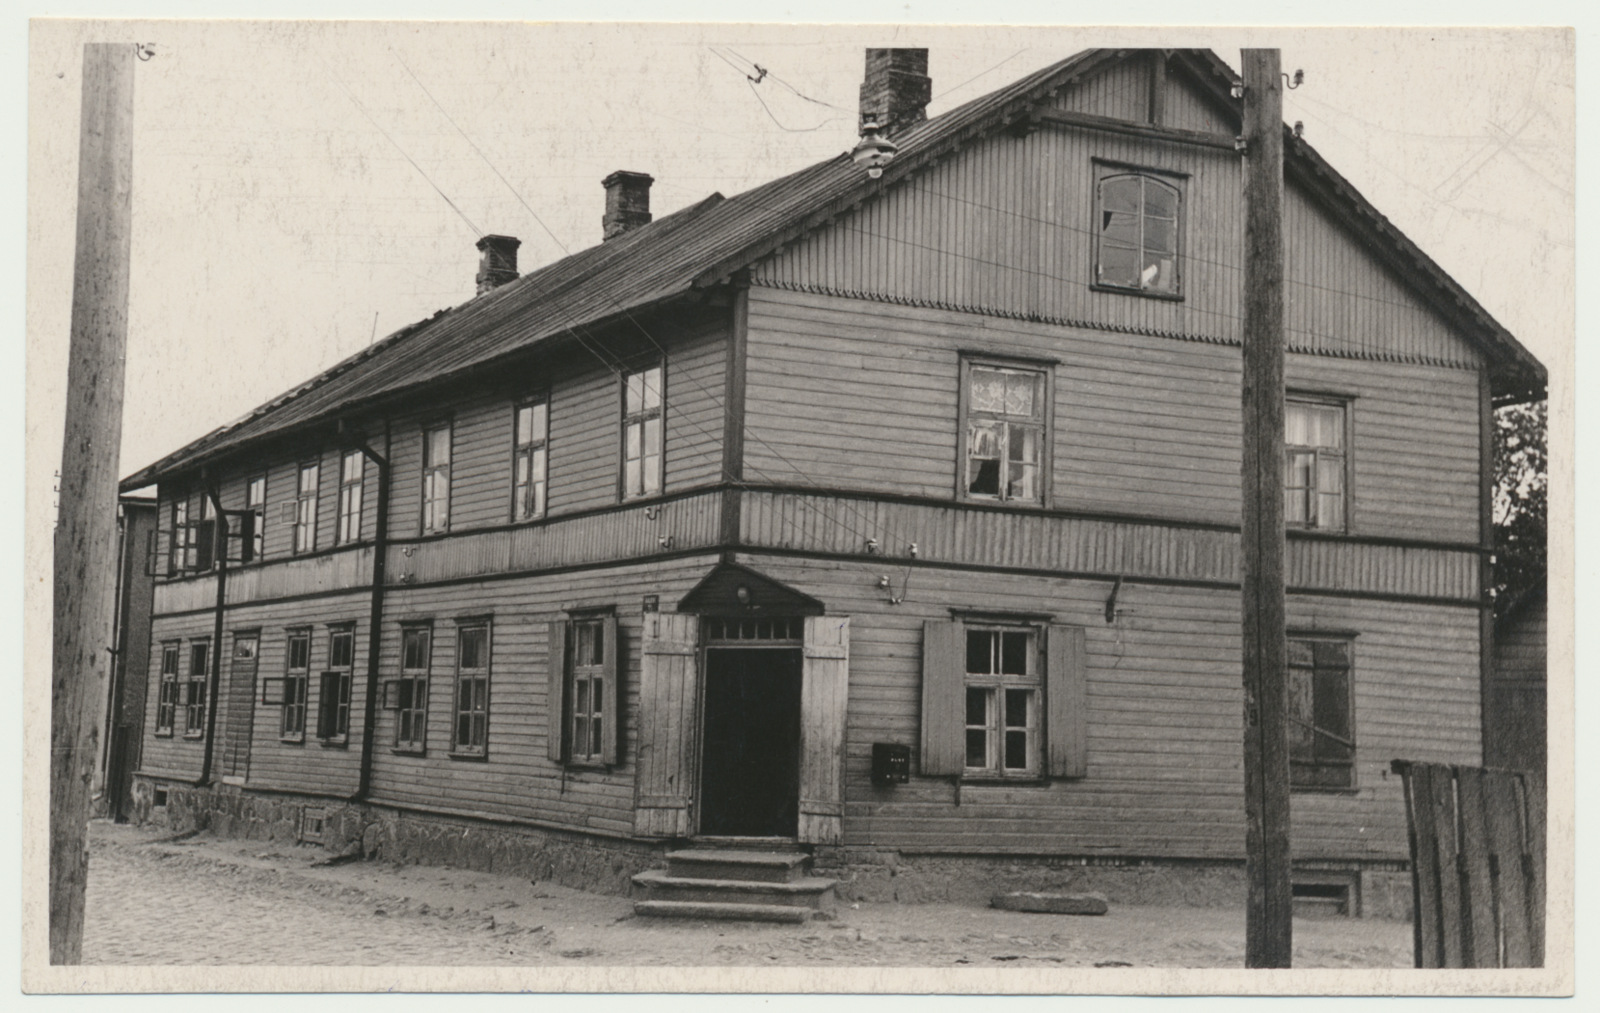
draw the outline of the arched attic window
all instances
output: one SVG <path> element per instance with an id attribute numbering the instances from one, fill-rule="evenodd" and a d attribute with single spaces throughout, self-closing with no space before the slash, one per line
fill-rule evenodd
<path id="1" fill-rule="evenodd" d="M 1096 193 L 1096 255 L 1095 282 L 1097 286 L 1171 297 L 1179 296 L 1179 258 L 1182 196 L 1177 185 L 1144 173 L 1111 171 L 1099 177 Z"/>

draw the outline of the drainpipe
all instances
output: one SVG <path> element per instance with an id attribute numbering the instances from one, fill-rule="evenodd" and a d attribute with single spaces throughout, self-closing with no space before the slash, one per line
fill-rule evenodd
<path id="1" fill-rule="evenodd" d="M 352 799 L 359 802 L 369 793 L 373 758 L 379 683 L 387 546 L 387 531 L 389 514 L 390 464 L 387 457 L 379 454 L 364 440 L 356 448 L 377 467 L 379 477 L 376 524 L 374 534 L 368 656 L 358 787 Z M 385 451 L 390 451 L 390 428 L 385 420 Z"/>
<path id="2" fill-rule="evenodd" d="M 207 494 L 216 517 L 216 526 L 213 531 L 212 561 L 216 574 L 215 615 L 208 684 L 207 714 L 202 769 L 196 783 L 203 786 L 210 783 L 216 737 L 216 724 L 222 655 L 226 585 L 227 521 L 220 499 L 220 489 L 216 480 L 208 483 Z"/>

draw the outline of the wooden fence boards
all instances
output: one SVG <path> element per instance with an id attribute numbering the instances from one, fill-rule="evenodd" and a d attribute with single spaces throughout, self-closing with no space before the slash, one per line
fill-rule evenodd
<path id="1" fill-rule="evenodd" d="M 1413 865 L 1415 962 L 1417 967 L 1543 967 L 1545 806 L 1543 778 L 1532 773 L 1396 761 L 1392 767 L 1404 777 Z"/>

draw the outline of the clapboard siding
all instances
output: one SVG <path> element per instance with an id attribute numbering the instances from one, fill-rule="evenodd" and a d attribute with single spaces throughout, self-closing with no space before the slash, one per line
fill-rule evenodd
<path id="1" fill-rule="evenodd" d="M 204 739 L 184 737 L 184 716 L 182 706 L 177 707 L 172 736 L 156 735 L 157 711 L 162 680 L 161 671 L 163 647 L 174 640 L 180 644 L 178 678 L 180 685 L 187 678 L 190 668 L 189 647 L 196 640 L 211 640 L 214 633 L 213 617 L 208 614 L 156 619 L 152 623 L 150 646 L 149 678 L 146 691 L 146 720 L 140 767 L 142 773 L 189 779 L 198 778 L 203 764 Z"/>
<path id="2" fill-rule="evenodd" d="M 1239 858 L 1243 840 L 1238 613 L 1237 594 L 1211 590 L 1125 585 L 1118 600 L 1123 613 L 1114 625 L 1103 621 L 1106 582 L 1000 576 L 918 569 L 911 576 L 905 603 L 890 607 L 874 586 L 880 565 L 796 561 L 752 555 L 749 564 L 826 601 L 830 612 L 852 616 L 846 799 L 846 844 L 908 849 Z M 1083 780 L 1016 787 L 956 786 L 947 778 L 914 777 L 910 784 L 882 790 L 869 783 L 872 742 L 918 743 L 921 623 L 949 616 L 950 608 L 1050 613 L 1054 622 L 1085 627 L 1088 652 L 1088 774 Z M 1448 762 L 1477 762 L 1479 742 L 1476 684 L 1476 612 L 1469 608 L 1403 605 L 1298 596 L 1290 598 L 1290 626 L 1356 630 L 1357 791 L 1347 795 L 1294 795 L 1296 854 L 1303 857 L 1405 858 L 1405 824 L 1398 781 L 1386 775 L 1390 758 L 1419 755 Z"/>
<path id="3" fill-rule="evenodd" d="M 959 361 L 964 351 L 1056 361 L 1051 504 L 1063 508 L 1160 516 L 1180 520 L 1237 524 L 1239 504 L 1239 355 L 1238 348 L 758 287 L 751 292 L 745 470 L 751 480 L 954 498 L 957 465 Z M 1323 355 L 1291 354 L 1285 369 L 1289 388 L 1353 396 L 1351 534 L 1477 540 L 1478 401 L 1475 373 L 1446 367 L 1399 363 L 1375 364 Z"/>
<path id="4" fill-rule="evenodd" d="M 405 805 L 442 806 L 615 833 L 632 832 L 638 673 L 642 594 L 658 594 L 665 610 L 697 582 L 716 560 L 706 558 L 470 586 L 390 590 L 381 667 L 386 676 L 398 674 L 401 621 L 432 621 L 433 632 L 426 756 L 394 753 L 395 713 L 379 711 L 373 774 L 373 800 Z M 620 661 L 623 725 L 619 739 L 619 765 L 609 770 L 564 769 L 548 760 L 547 687 L 548 627 L 570 608 L 616 607 L 622 644 Z M 491 678 L 487 755 L 482 761 L 449 757 L 458 616 L 491 618 Z"/>
<path id="5" fill-rule="evenodd" d="M 228 610 L 227 625 L 229 631 L 255 629 L 260 633 L 257 684 L 268 678 L 281 678 L 286 674 L 288 630 L 306 628 L 311 635 L 305 733 L 301 742 L 284 742 L 281 737 L 282 707 L 260 704 L 261 691 L 255 692 L 246 786 L 342 795 L 356 791 L 361 747 L 362 716 L 365 710 L 370 598 L 365 593 L 318 600 L 314 610 L 299 602 L 281 602 Z M 317 738 L 317 717 L 320 700 L 320 673 L 328 668 L 331 624 L 354 624 L 350 733 L 344 745 L 323 745 Z M 229 669 L 224 667 L 222 685 L 226 688 Z M 219 728 L 227 727 L 219 713 Z"/>

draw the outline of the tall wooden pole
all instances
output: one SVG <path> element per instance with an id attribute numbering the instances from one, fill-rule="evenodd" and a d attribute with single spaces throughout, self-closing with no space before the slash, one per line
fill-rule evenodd
<path id="1" fill-rule="evenodd" d="M 54 537 L 54 579 L 49 880 L 49 943 L 51 964 L 80 963 L 87 867 L 87 817 L 99 729 L 91 711 L 110 669 L 115 586 L 117 493 L 129 279 L 134 44 L 88 44 L 84 46 L 76 243 L 65 424 L 57 524 Z"/>
<path id="2" fill-rule="evenodd" d="M 1243 432 L 1242 491 L 1242 616 L 1248 897 L 1246 962 L 1248 967 L 1290 967 L 1292 950 L 1290 869 L 1284 556 L 1283 483 L 1284 432 L 1283 175 L 1282 77 L 1277 49 L 1243 50 L 1246 230 L 1244 290 L 1242 396 Z"/>

